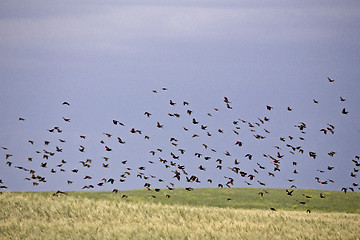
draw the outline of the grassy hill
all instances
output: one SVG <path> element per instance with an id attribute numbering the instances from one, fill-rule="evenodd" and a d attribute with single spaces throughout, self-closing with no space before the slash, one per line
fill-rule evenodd
<path id="1" fill-rule="evenodd" d="M 173 191 L 165 190 L 156 191 L 140 190 L 114 193 L 106 192 L 70 192 L 66 195 L 55 197 L 50 192 L 28 193 L 4 193 L 0 195 L 0 239 L 7 239 L 261 239 L 359 239 L 360 223 L 360 193 L 350 193 L 321 191 L 325 198 L 320 198 L 320 191 L 312 190 L 297 190 L 293 192 L 293 196 L 288 196 L 283 189 L 270 189 L 262 197 L 258 194 L 262 189 L 196 189 L 192 191 L 187 191 L 183 189 L 177 189 Z M 305 213 L 307 209 L 311 210 L 311 214 Z M 307 199 L 303 194 L 313 197 Z M 128 195 L 127 199 L 121 196 Z M 276 211 L 269 210 L 274 207 Z M 165 197 L 170 194 L 170 198 Z"/>
<path id="2" fill-rule="evenodd" d="M 268 209 L 272 207 L 276 209 L 304 211 L 308 210 L 322 212 L 337 212 L 360 213 L 360 193 L 347 193 L 336 191 L 305 190 L 301 189 L 293 191 L 292 196 L 287 195 L 285 189 L 270 189 L 266 190 L 249 188 L 243 189 L 219 189 L 208 188 L 204 189 L 196 189 L 189 191 L 182 189 L 176 189 L 172 191 L 162 189 L 158 192 L 145 190 L 120 191 L 116 194 L 112 194 L 108 192 L 72 192 L 71 196 L 97 200 L 101 199 L 114 200 L 119 198 L 123 195 L 129 196 L 121 200 L 135 203 L 144 202 L 159 203 L 169 205 L 206 206 L 210 207 L 252 209 Z M 321 193 L 325 198 L 319 198 Z M 307 199 L 304 195 L 311 197 Z M 166 198 L 167 194 L 171 198 Z M 263 192 L 262 196 L 258 193 Z M 42 193 L 46 195 L 50 193 Z"/>

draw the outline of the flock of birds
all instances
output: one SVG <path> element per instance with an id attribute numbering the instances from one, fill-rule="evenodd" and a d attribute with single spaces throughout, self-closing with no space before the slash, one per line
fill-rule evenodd
<path id="1" fill-rule="evenodd" d="M 152 137 L 145 131 L 115 118 L 109 123 L 125 129 L 128 135 L 108 132 L 104 132 L 98 142 L 102 145 L 104 156 L 100 165 L 95 166 L 110 169 L 113 161 L 120 161 L 123 168 L 118 177 L 103 177 L 96 179 L 86 174 L 86 170 L 93 167 L 100 162 L 91 158 L 87 158 L 78 162 L 78 167 L 74 167 L 73 159 L 65 160 L 60 157 L 68 140 L 61 138 L 63 127 L 56 126 L 46 130 L 51 134 L 58 134 L 57 143 L 47 140 L 40 143 L 30 139 L 26 142 L 34 147 L 35 157 L 29 156 L 26 162 L 36 166 L 26 167 L 17 164 L 16 157 L 6 146 L 2 146 L 3 154 L 0 155 L 0 162 L 5 161 L 7 166 L 15 168 L 28 174 L 25 180 L 36 187 L 47 182 L 47 175 L 40 174 L 39 168 L 45 169 L 48 174 L 63 174 L 71 172 L 63 177 L 68 185 L 73 184 L 72 174 L 85 174 L 79 178 L 83 183 L 82 189 L 99 189 L 107 184 L 120 184 L 126 182 L 130 175 L 135 176 L 143 182 L 143 187 L 151 191 L 159 192 L 163 188 L 156 184 L 160 184 L 170 190 L 175 190 L 179 182 L 187 184 L 186 190 L 191 191 L 196 183 L 206 182 L 220 188 L 226 187 L 231 188 L 235 183 L 240 181 L 249 186 L 260 187 L 264 188 L 258 193 L 261 197 L 268 192 L 264 187 L 268 184 L 263 180 L 264 176 L 275 178 L 282 168 L 282 163 L 286 162 L 292 166 L 288 181 L 290 186 L 285 193 L 291 197 L 295 188 L 295 177 L 298 173 L 298 161 L 292 160 L 291 156 L 300 155 L 304 158 L 316 159 L 318 154 L 295 144 L 306 140 L 307 123 L 301 122 L 294 125 L 298 135 L 290 136 L 280 136 L 276 145 L 271 153 L 261 153 L 263 160 L 259 160 L 259 156 L 254 157 L 255 153 L 247 152 L 242 155 L 236 150 L 231 151 L 228 149 L 241 149 L 247 144 L 243 137 L 243 131 L 247 131 L 255 141 L 262 141 L 270 135 L 271 131 L 265 125 L 270 121 L 270 117 L 260 117 L 255 121 L 251 122 L 240 118 L 233 119 L 230 131 L 223 128 L 210 128 L 204 119 L 195 114 L 191 109 L 191 104 L 187 101 L 180 102 L 170 99 L 168 103 L 174 111 L 167 114 L 169 118 L 179 119 L 183 117 L 185 125 L 178 129 L 189 137 L 185 140 L 179 139 L 176 135 L 169 138 L 166 146 L 156 147 L 148 152 L 149 158 L 146 162 L 142 161 L 140 166 L 131 167 L 126 164 L 132 161 L 114 159 L 108 155 L 119 150 L 120 145 L 125 145 L 130 134 L 137 135 L 139 140 L 150 141 Z M 354 180 L 350 186 L 344 186 L 341 190 L 345 192 L 360 190 L 357 180 L 357 175 L 360 165 L 360 160 L 358 154 L 352 159 L 353 165 L 353 171 L 349 174 Z M 206 142 L 215 136 L 227 134 L 227 139 L 236 139 L 229 148 L 222 151 Z M 207 113 L 207 117 L 211 117 L 220 111 L 233 111 L 232 103 L 228 97 L 223 97 L 223 107 L 213 108 Z M 336 128 L 333 124 L 329 124 L 318 130 L 323 134 L 335 134 Z M 323 185 L 334 183 L 334 179 L 324 178 L 320 175 L 313 178 L 317 183 Z M 162 131 L 166 128 L 165 124 L 157 120 L 151 120 L 155 123 L 153 127 Z M 149 169 L 155 165 L 164 177 L 152 175 Z M 192 145 L 192 141 L 202 144 L 195 152 L 193 147 L 186 149 L 186 145 Z M 324 169 L 318 169 L 319 173 L 330 172 L 335 168 L 330 164 Z M 144 120 L 153 119 L 153 115 L 149 110 L 143 113 Z M 81 142 L 77 147 L 79 152 L 86 153 L 87 147 Z M 243 167 L 243 162 L 252 162 L 256 167 L 252 169 Z M 62 117 L 63 124 L 71 124 L 71 118 Z M 163 88 L 159 90 L 152 90 L 153 94 L 160 94 L 168 89 Z M 0 189 L 6 189 L 5 181 L 0 178 Z M 349 111 L 344 107 L 338 114 L 348 115 Z M 65 100 L 62 104 L 64 108 L 71 108 L 70 103 Z M 329 158 L 335 157 L 336 151 L 327 152 Z M 266 111 L 273 111 L 274 106 L 266 105 Z M 67 193 L 63 191 L 58 191 L 53 196 Z M 86 139 L 87 135 L 79 135 L 78 139 Z M 313 104 L 319 104 L 319 100 L 313 99 Z M 23 117 L 19 117 L 19 122 L 26 121 Z M 340 97 L 340 102 L 345 102 L 346 98 Z M 72 161 L 71 169 L 65 167 Z M 205 174 L 211 168 L 211 176 Z M 287 107 L 287 111 L 291 112 L 293 107 Z M 330 83 L 334 82 L 332 78 L 327 78 Z M 113 192 L 118 193 L 118 189 L 114 187 Z M 304 194 L 305 199 L 312 197 Z M 326 198 L 321 193 L 319 198 Z M 306 204 L 303 200 L 299 204 Z M 152 194 L 150 196 L 155 198 L 156 196 Z"/>

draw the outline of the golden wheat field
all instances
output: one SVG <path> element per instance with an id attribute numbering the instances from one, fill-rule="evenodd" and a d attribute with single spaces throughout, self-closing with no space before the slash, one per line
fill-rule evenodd
<path id="1" fill-rule="evenodd" d="M 313 212 L 309 214 L 304 211 L 297 211 L 279 210 L 275 211 L 259 209 L 242 209 L 213 207 L 207 206 L 171 205 L 159 203 L 145 202 L 130 202 L 121 198 L 101 199 L 91 199 L 84 197 L 75 197 L 70 194 L 54 197 L 50 194 L 24 193 L 2 193 L 0 197 L 0 239 L 7 239 L 360 239 L 360 214 L 356 213 L 325 212 Z"/>

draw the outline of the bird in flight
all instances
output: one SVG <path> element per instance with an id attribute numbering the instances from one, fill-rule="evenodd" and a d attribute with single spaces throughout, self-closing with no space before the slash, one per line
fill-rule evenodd
<path id="1" fill-rule="evenodd" d="M 63 117 L 63 120 L 66 122 L 70 122 L 70 118 L 67 118 Z"/>
<path id="2" fill-rule="evenodd" d="M 231 103 L 226 96 L 225 98 L 224 96 L 224 102 L 228 104 Z"/>

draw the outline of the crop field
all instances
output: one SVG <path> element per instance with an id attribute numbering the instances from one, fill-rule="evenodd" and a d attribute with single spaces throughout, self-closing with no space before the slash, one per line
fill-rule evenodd
<path id="1" fill-rule="evenodd" d="M 165 190 L 156 191 L 141 190 L 127 191 L 115 193 L 107 192 L 70 192 L 53 196 L 54 192 L 32 192 L 16 193 L 6 192 L 0 195 L 0 239 L 7 239 L 359 239 L 360 225 L 360 194 L 324 191 L 321 192 L 325 198 L 320 198 L 319 190 L 295 190 L 291 196 L 287 196 L 284 189 L 271 189 L 267 190 L 259 189 L 196 189 L 189 191 L 182 189 L 177 189 L 173 191 Z M 265 192 L 262 197 L 258 192 Z"/>

